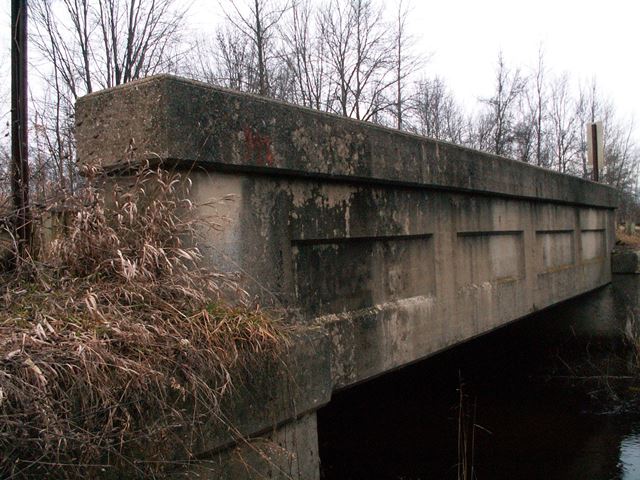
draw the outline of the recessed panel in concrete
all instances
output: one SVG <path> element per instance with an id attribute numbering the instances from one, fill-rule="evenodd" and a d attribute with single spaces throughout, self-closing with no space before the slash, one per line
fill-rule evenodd
<path id="1" fill-rule="evenodd" d="M 607 256 L 606 247 L 606 242 L 605 229 L 600 230 L 583 230 L 581 234 L 582 242 L 582 257 L 583 261 L 588 261 L 601 258 L 605 258 Z"/>
<path id="2" fill-rule="evenodd" d="M 327 314 L 357 310 L 401 299 L 419 296 L 430 296 L 435 294 L 435 276 L 433 239 L 429 234 L 398 237 L 366 237 L 316 241 L 294 241 L 292 251 L 294 259 L 296 297 L 305 310 L 313 314 Z"/>
<path id="3" fill-rule="evenodd" d="M 565 231 L 540 231 L 536 232 L 537 247 L 541 261 L 541 273 L 553 272 L 574 265 L 575 261 L 575 254 L 574 235 L 572 230 Z"/>
<path id="4" fill-rule="evenodd" d="M 550 203 L 537 203 L 531 205 L 533 216 L 534 226 L 538 232 L 553 232 L 570 231 L 575 229 L 578 221 L 578 211 L 575 207 L 566 205 Z"/>
<path id="5" fill-rule="evenodd" d="M 580 220 L 580 228 L 583 230 L 596 230 L 605 229 L 607 225 L 607 214 L 605 210 L 592 208 L 583 208 L 579 210 Z"/>
<path id="6" fill-rule="evenodd" d="M 468 285 L 475 285 L 485 282 L 496 282 L 514 281 L 524 277 L 524 250 L 523 235 L 521 231 L 513 231 L 511 232 L 458 232 L 457 237 L 457 247 L 455 251 L 456 263 L 456 283 L 459 288 Z"/>

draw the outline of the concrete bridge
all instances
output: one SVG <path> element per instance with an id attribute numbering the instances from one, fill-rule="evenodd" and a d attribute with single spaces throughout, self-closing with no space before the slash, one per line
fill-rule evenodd
<path id="1" fill-rule="evenodd" d="M 206 240 L 207 260 L 223 269 L 242 272 L 244 284 L 267 303 L 286 308 L 292 320 L 304 327 L 288 358 L 288 373 L 259 373 L 236 400 L 232 417 L 240 432 L 249 435 L 265 433 L 294 455 L 273 455 L 272 462 L 257 468 L 274 478 L 318 478 L 318 462 L 315 411 L 330 400 L 331 393 L 416 361 L 552 305 L 610 283 L 610 252 L 613 244 L 616 192 L 608 187 L 466 148 L 249 95 L 228 91 L 170 76 L 158 76 L 79 99 L 76 116 L 79 159 L 116 167 L 125 161 L 125 152 L 134 150 L 137 159 L 157 160 L 189 170 L 194 200 L 235 196 L 221 207 L 228 220 L 224 229 Z M 200 451 L 220 452 L 234 443 L 231 433 L 214 429 Z M 200 470 L 222 468 L 210 478 L 238 478 L 240 474 L 226 463 L 220 468 L 224 453 Z"/>

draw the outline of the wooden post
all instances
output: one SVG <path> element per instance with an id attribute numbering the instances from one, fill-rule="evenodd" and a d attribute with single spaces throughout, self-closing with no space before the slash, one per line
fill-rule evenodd
<path id="1" fill-rule="evenodd" d="M 28 152 L 28 113 L 27 104 L 28 94 L 27 71 L 27 0 L 12 0 L 11 16 L 12 20 L 11 56 L 12 62 L 11 80 L 12 96 L 11 122 L 12 140 L 12 151 L 11 174 L 12 194 L 14 210 L 13 223 L 13 233 L 18 244 L 18 255 L 22 255 L 28 246 L 31 235 L 31 221 L 29 209 L 29 175 Z"/>
<path id="2" fill-rule="evenodd" d="M 592 166 L 592 179 L 597 182 L 601 179 L 599 177 L 600 170 L 604 168 L 605 164 L 604 154 L 603 133 L 602 122 L 598 121 L 599 122 L 594 122 L 587 125 L 587 134 L 588 154 L 589 162 Z"/>

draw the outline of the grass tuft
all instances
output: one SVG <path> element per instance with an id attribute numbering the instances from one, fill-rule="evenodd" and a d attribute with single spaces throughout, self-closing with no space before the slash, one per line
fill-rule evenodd
<path id="1" fill-rule="evenodd" d="M 36 254 L 20 260 L 18 268 L 2 273 L 0 299 L 0 473 L 1 478 L 33 478 L 49 474 L 57 478 L 75 478 L 119 471 L 141 478 L 160 476 L 182 448 L 182 461 L 191 455 L 188 441 L 178 447 L 177 432 L 192 429 L 220 409 L 222 400 L 233 388 L 234 373 L 258 355 L 277 355 L 287 343 L 286 329 L 279 320 L 250 305 L 245 294 L 231 278 L 202 267 L 197 241 L 203 229 L 218 226 L 209 221 L 204 224 L 195 205 L 187 199 L 188 183 L 177 174 L 143 166 L 125 182 L 101 182 L 101 172 L 89 168 L 87 186 L 75 194 L 51 205 L 42 215 L 65 211 L 54 235 L 41 243 Z"/>

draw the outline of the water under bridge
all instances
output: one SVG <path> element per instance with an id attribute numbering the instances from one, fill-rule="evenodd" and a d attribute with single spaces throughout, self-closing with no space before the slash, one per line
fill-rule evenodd
<path id="1" fill-rule="evenodd" d="M 239 393 L 230 416 L 239 433 L 247 435 L 265 434 L 294 455 L 274 456 L 265 468 L 270 478 L 315 478 L 319 475 L 315 412 L 330 401 L 332 393 L 419 360 L 552 305 L 601 287 L 611 281 L 610 254 L 614 239 L 614 213 L 618 194 L 609 187 L 467 148 L 250 95 L 229 91 L 170 76 L 157 76 L 79 99 L 76 113 L 78 153 L 82 162 L 99 161 L 110 168 L 123 165 L 132 150 L 138 160 L 160 161 L 185 170 L 193 183 L 191 195 L 196 202 L 233 195 L 233 201 L 221 203 L 216 213 L 225 218 L 224 228 L 208 236 L 204 246 L 207 260 L 218 268 L 241 273 L 243 284 L 266 303 L 285 308 L 288 316 L 302 328 L 288 355 L 286 372 L 256 372 L 254 380 Z M 201 451 L 222 452 L 237 440 L 233 432 L 216 428 L 200 447 Z M 227 464 L 209 478 L 235 478 L 240 474 Z"/>

